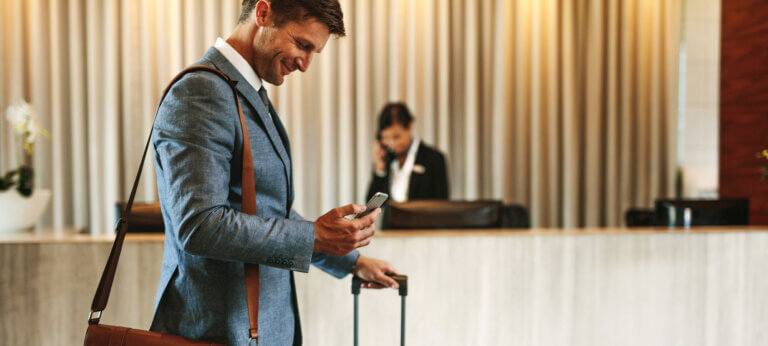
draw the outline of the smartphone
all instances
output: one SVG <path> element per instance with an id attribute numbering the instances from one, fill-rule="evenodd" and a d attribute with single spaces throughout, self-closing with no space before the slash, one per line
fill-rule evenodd
<path id="1" fill-rule="evenodd" d="M 386 193 L 378 192 L 367 202 L 365 211 L 361 213 L 347 216 L 348 219 L 355 219 L 363 217 L 369 214 L 377 208 L 381 207 L 385 203 L 389 196 Z"/>

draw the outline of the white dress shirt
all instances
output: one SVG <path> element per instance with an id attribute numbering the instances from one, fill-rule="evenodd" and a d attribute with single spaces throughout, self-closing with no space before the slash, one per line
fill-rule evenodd
<path id="1" fill-rule="evenodd" d="M 390 168 L 390 197 L 393 201 L 402 203 L 408 201 L 408 194 L 410 179 L 415 163 L 416 154 L 420 144 L 420 139 L 414 138 L 412 143 L 408 151 L 407 156 L 402 166 L 399 165 L 399 160 L 396 159 L 392 161 Z"/>
<path id="2" fill-rule="evenodd" d="M 261 80 L 248 62 L 230 45 L 223 39 L 219 37 L 216 40 L 214 46 L 236 69 L 257 92 L 262 86 L 262 82 Z"/>
<path id="3" fill-rule="evenodd" d="M 235 68 L 257 92 L 263 87 L 263 83 L 249 63 L 230 45 L 226 41 L 219 37 L 215 42 L 214 46 Z M 268 121 L 274 125 L 275 119 L 274 119 L 277 115 L 270 111 L 269 113 L 270 117 Z M 269 110 L 269 105 L 263 102 L 266 109 Z"/>

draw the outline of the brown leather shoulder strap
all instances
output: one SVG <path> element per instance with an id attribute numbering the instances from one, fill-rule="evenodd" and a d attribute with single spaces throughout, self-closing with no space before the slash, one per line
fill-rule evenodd
<path id="1" fill-rule="evenodd" d="M 130 218 L 130 214 L 153 131 L 153 126 L 148 137 L 130 195 L 122 217 L 116 225 L 116 237 L 108 260 L 104 270 L 92 303 L 89 324 L 98 324 L 102 311 L 106 308 L 123 244 L 127 231 L 126 220 Z M 190 72 L 201 71 L 213 72 L 228 82 L 232 89 L 236 103 L 243 134 L 242 197 L 242 212 L 256 216 L 257 212 L 255 193 L 254 169 L 246 122 L 239 100 L 238 93 L 235 87 L 236 83 L 222 72 L 212 67 L 204 65 L 194 65 L 180 72 L 170 83 L 164 91 L 158 106 L 158 110 L 171 87 L 186 74 Z M 250 323 L 249 336 L 255 340 L 258 335 L 259 269 L 259 265 L 245 264 L 245 270 L 246 292 L 249 311 L 249 319 Z"/>

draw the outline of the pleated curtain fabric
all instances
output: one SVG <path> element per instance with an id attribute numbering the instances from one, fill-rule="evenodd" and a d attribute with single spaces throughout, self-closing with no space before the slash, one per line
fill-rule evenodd
<path id="1" fill-rule="evenodd" d="M 338 205 L 363 201 L 371 175 L 371 153 L 378 112 L 387 101 L 406 101 L 416 118 L 416 135 L 447 154 L 452 199 L 494 198 L 528 207 L 533 227 L 620 226 L 625 208 L 650 205 L 653 199 L 674 194 L 677 147 L 678 62 L 680 21 L 680 1 L 644 0 L 563 1 L 543 0 L 341 0 L 349 37 L 331 40 L 305 74 L 294 73 L 281 87 L 268 86 L 269 95 L 288 131 L 292 143 L 297 209 L 311 219 Z M 217 36 L 226 37 L 238 20 L 240 0 L 5 0 L 0 3 L 0 108 L 24 98 L 33 104 L 53 140 L 38 142 L 36 158 L 37 186 L 53 190 L 52 202 L 44 220 L 44 225 L 86 227 L 93 233 L 112 232 L 116 202 L 124 200 L 163 86 L 185 66 L 199 59 Z M 0 124 L 0 171 L 14 167 L 17 147 L 8 122 Z M 156 201 L 154 169 L 147 167 L 137 199 Z"/>

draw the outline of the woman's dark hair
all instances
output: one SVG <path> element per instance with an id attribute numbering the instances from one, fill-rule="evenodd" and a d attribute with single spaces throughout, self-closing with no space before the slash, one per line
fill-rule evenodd
<path id="1" fill-rule="evenodd" d="M 407 107 L 404 103 L 389 103 L 381 110 L 379 117 L 379 124 L 377 134 L 377 136 L 380 136 L 382 130 L 394 125 L 398 124 L 407 129 L 413 121 L 413 117 Z"/>

